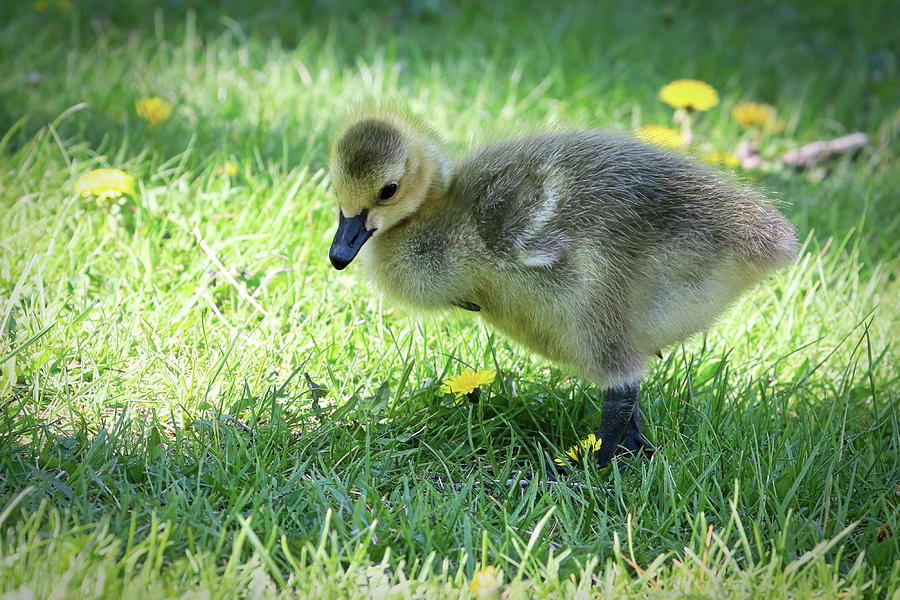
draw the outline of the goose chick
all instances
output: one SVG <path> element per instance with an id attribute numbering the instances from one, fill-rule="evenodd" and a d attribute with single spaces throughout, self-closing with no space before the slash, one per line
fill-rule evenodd
<path id="1" fill-rule="evenodd" d="M 729 181 L 685 157 L 630 138 L 595 130 L 536 134 L 484 146 L 451 167 L 436 135 L 424 123 L 386 110 L 359 116 L 339 130 L 331 149 L 330 174 L 339 204 L 338 227 L 329 255 L 334 268 L 344 269 L 359 253 L 367 272 L 390 299 L 415 307 L 437 309 L 457 307 L 475 311 L 501 332 L 545 357 L 573 368 L 579 375 L 605 387 L 596 463 L 606 467 L 617 453 L 651 449 L 641 430 L 638 390 L 649 360 L 662 349 L 706 328 L 745 290 L 795 258 L 798 245 L 793 227 L 765 196 Z"/>

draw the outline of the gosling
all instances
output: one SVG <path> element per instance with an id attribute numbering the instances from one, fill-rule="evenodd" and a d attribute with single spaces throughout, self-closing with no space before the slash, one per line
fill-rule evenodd
<path id="1" fill-rule="evenodd" d="M 592 456 L 600 467 L 608 466 L 616 454 L 653 450 L 641 431 L 638 387 L 652 356 L 709 326 L 742 292 L 795 259 L 798 249 L 794 228 L 769 199 L 677 154 L 627 137 L 596 130 L 540 133 L 486 145 L 451 167 L 437 135 L 420 120 L 387 109 L 357 115 L 339 130 L 331 147 L 330 174 L 338 202 L 338 227 L 328 256 L 335 269 L 343 269 L 359 254 L 366 271 L 390 300 L 423 310 L 459 308 L 477 312 L 496 329 L 546 358 L 569 366 L 582 377 L 605 388 L 598 438 L 603 441 Z"/>

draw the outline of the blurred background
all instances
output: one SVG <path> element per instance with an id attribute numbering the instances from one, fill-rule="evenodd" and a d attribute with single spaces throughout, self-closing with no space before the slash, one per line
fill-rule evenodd
<path id="1" fill-rule="evenodd" d="M 430 120 L 460 149 L 486 138 L 519 129 L 553 126 L 602 127 L 634 131 L 649 123 L 671 124 L 672 110 L 658 99 L 659 88 L 675 78 L 703 79 L 718 91 L 722 101 L 695 125 L 707 152 L 733 152 L 745 131 L 729 114 L 738 102 L 749 100 L 774 106 L 784 129 L 761 149 L 769 158 L 804 142 L 831 138 L 859 130 L 874 136 L 896 126 L 900 89 L 900 14 L 893 2 L 732 1 L 716 3 L 685 1 L 550 3 L 426 0 L 419 2 L 123 2 L 39 0 L 0 6 L 0 61 L 0 131 L 16 130 L 7 143 L 17 145 L 51 121 L 62 138 L 77 136 L 99 154 L 110 154 L 134 134 L 146 137 L 148 125 L 135 112 L 135 102 L 144 97 L 159 97 L 174 109 L 166 121 L 151 129 L 146 151 L 163 159 L 193 148 L 189 164 L 251 150 L 261 162 L 287 168 L 303 164 L 315 170 L 325 165 L 328 128 L 342 111 L 363 99 L 399 99 Z M 803 214 L 799 223 L 805 230 L 824 224 Z"/>
<path id="2" fill-rule="evenodd" d="M 110 134 L 111 122 L 129 120 L 135 99 L 148 94 L 161 95 L 178 106 L 169 125 L 171 151 L 183 148 L 183 136 L 195 133 L 198 146 L 211 151 L 253 139 L 265 159 L 301 161 L 322 142 L 321 132 L 333 114 L 363 94 L 402 99 L 437 121 L 450 133 L 462 116 L 481 119 L 483 128 L 500 123 L 554 123 L 614 126 L 663 118 L 666 108 L 655 98 L 660 87 L 673 79 L 694 78 L 709 82 L 723 95 L 722 112 L 744 97 L 777 104 L 788 119 L 789 134 L 811 139 L 856 130 L 875 131 L 889 113 L 896 113 L 900 83 L 898 56 L 900 17 L 892 1 L 846 2 L 751 1 L 705 2 L 682 1 L 553 3 L 537 2 L 453 2 L 446 0 L 411 2 L 123 2 L 42 0 L 3 4 L 0 50 L 5 72 L 0 89 L 0 128 L 6 130 L 25 113 L 32 129 L 56 118 L 62 110 L 84 101 L 90 107 L 75 120 L 93 143 Z M 441 108 L 435 116 L 427 108 L 439 98 Z M 76 60 L 84 52 L 94 60 Z"/>

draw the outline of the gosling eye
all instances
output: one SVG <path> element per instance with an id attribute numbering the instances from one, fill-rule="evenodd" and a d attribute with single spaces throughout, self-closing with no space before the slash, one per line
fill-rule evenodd
<path id="1" fill-rule="evenodd" d="M 392 198 L 396 193 L 398 189 L 398 184 L 395 182 L 391 182 L 382 187 L 379 193 L 379 200 L 383 202 L 388 200 Z"/>

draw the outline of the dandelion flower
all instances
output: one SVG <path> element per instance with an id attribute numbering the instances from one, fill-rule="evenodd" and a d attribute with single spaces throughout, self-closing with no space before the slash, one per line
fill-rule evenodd
<path id="1" fill-rule="evenodd" d="M 470 588 L 477 598 L 481 599 L 494 597 L 498 595 L 499 590 L 502 585 L 502 572 L 493 566 L 489 565 L 484 567 L 475 573 L 469 583 Z"/>
<path id="2" fill-rule="evenodd" d="M 665 86 L 659 91 L 659 96 L 662 101 L 678 109 L 688 109 L 700 111 L 705 111 L 717 105 L 719 101 L 718 95 L 715 89 L 707 83 L 698 80 L 682 79 L 671 82 Z"/>
<path id="3" fill-rule="evenodd" d="M 566 450 L 565 455 L 574 463 L 580 462 L 586 454 L 595 452 L 599 450 L 602 444 L 602 440 L 592 433 L 588 437 L 573 445 Z"/>
<path id="4" fill-rule="evenodd" d="M 732 153 L 722 152 L 712 152 L 705 156 L 706 161 L 712 164 L 719 164 L 731 168 L 740 166 L 741 162 L 739 157 Z"/>
<path id="5" fill-rule="evenodd" d="M 495 371 L 490 369 L 477 371 L 467 368 L 463 372 L 456 376 L 446 379 L 441 387 L 441 391 L 446 394 L 453 394 L 459 397 L 471 393 L 479 387 L 491 383 L 495 377 Z"/>
<path id="6" fill-rule="evenodd" d="M 561 467 L 565 467 L 569 464 L 576 464 L 581 462 L 586 455 L 591 454 L 599 450 L 602 444 L 602 439 L 597 437 L 595 434 L 590 434 L 588 437 L 569 447 L 565 452 L 565 458 L 554 458 L 552 461 Z"/>
<path id="7" fill-rule="evenodd" d="M 659 125 L 648 125 L 640 127 L 636 135 L 640 140 L 666 148 L 678 148 L 682 147 L 682 135 L 678 132 L 670 128 Z"/>
<path id="8" fill-rule="evenodd" d="M 226 161 L 224 164 L 216 168 L 216 174 L 221 175 L 233 176 L 237 174 L 238 168 L 237 164 L 232 161 Z"/>
<path id="9" fill-rule="evenodd" d="M 168 103 L 159 97 L 155 96 L 140 99 L 135 104 L 137 114 L 152 126 L 154 126 L 163 121 L 169 118 L 172 112 L 172 105 Z"/>
<path id="10" fill-rule="evenodd" d="M 776 110 L 774 106 L 767 104 L 760 104 L 753 102 L 741 102 L 732 108 L 732 117 L 745 127 L 759 126 L 769 131 L 779 131 L 784 128 L 784 122 L 776 118 Z"/>
<path id="11" fill-rule="evenodd" d="M 133 195 L 134 191 L 134 178 L 118 169 L 97 169 L 84 174 L 78 180 L 75 187 L 76 193 L 86 198 L 92 196 L 102 199 L 109 199 L 116 198 L 124 194 Z"/>

